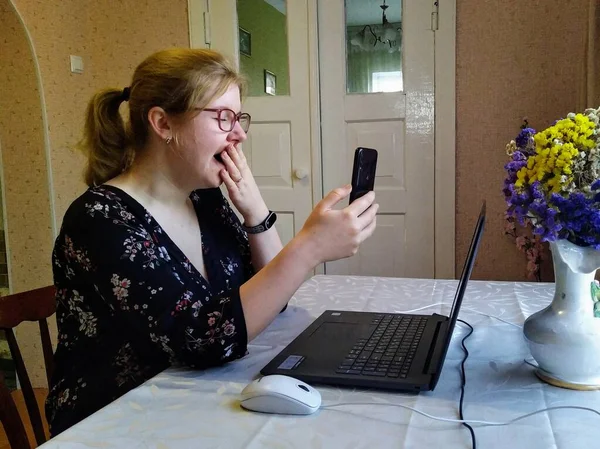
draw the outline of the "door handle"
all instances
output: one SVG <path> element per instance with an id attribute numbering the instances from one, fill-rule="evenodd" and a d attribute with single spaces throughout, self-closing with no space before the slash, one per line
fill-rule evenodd
<path id="1" fill-rule="evenodd" d="M 298 168 L 294 170 L 294 175 L 296 179 L 301 180 L 302 180 L 308 177 L 308 171 L 302 168 Z"/>

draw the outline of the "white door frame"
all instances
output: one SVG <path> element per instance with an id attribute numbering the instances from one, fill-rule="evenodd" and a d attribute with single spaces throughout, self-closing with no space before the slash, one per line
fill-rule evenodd
<path id="1" fill-rule="evenodd" d="M 455 244 L 455 184 L 456 116 L 455 85 L 456 59 L 455 55 L 456 43 L 456 0 L 444 0 L 438 2 L 437 15 L 438 28 L 435 34 L 435 179 L 434 277 L 440 279 L 456 279 Z M 312 132 L 311 141 L 313 180 L 313 200 L 315 205 L 327 192 L 323 192 L 319 86 L 317 0 L 310 0 L 309 5 L 309 33 L 311 102 L 311 124 Z M 436 0 L 430 0 L 432 4 L 432 24 L 434 19 L 433 14 L 436 10 Z"/>
<path id="2" fill-rule="evenodd" d="M 456 131 L 455 81 L 456 61 L 455 53 L 456 45 L 456 0 L 431 1 L 432 5 L 432 25 L 434 20 L 433 14 L 436 10 L 434 3 L 439 3 L 437 18 L 438 28 L 435 32 L 435 196 L 435 267 L 434 278 L 455 279 L 455 167 Z M 311 146 L 313 206 L 323 198 L 322 161 L 320 117 L 317 0 L 308 0 L 309 38 L 309 62 Z M 197 21 L 208 8 L 203 0 L 189 0 L 190 26 L 190 46 L 195 47 L 204 47 L 210 44 L 210 30 L 205 34 L 204 26 Z M 315 272 L 323 274 L 323 266 L 319 266 Z"/>
<path id="3" fill-rule="evenodd" d="M 188 0 L 188 22 L 189 42 L 190 48 L 208 48 L 210 45 L 209 4 L 208 0 Z"/>
<path id="4" fill-rule="evenodd" d="M 309 0 L 308 5 L 308 22 L 309 35 L 308 39 L 309 55 L 309 87 L 310 96 L 309 100 L 311 117 L 310 118 L 311 134 L 310 138 L 311 146 L 313 207 L 322 199 L 327 192 L 323 192 L 323 181 L 321 135 L 320 89 L 319 68 L 318 16 L 317 7 L 317 0 Z M 325 272 L 323 263 L 314 269 L 316 274 L 322 274 Z"/>
<path id="5" fill-rule="evenodd" d="M 438 29 L 435 33 L 435 177 L 435 278 L 455 279 L 456 275 L 455 268 L 456 264 L 455 253 L 455 213 L 456 133 L 455 129 L 456 125 L 455 77 L 456 69 L 456 0 L 439 0 Z"/>

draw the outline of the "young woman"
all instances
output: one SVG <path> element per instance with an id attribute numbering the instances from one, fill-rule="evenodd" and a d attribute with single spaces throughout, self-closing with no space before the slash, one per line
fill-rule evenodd
<path id="1" fill-rule="evenodd" d="M 375 230 L 377 206 L 372 192 L 340 210 L 333 207 L 350 194 L 350 185 L 333 190 L 317 205 L 298 234 L 283 249 L 274 224 L 276 217 L 266 206 L 240 147 L 250 126 L 250 116 L 240 111 L 244 80 L 220 54 L 210 50 L 172 49 L 151 55 L 136 68 L 130 88 L 102 90 L 93 97 L 88 107 L 83 144 L 88 160 L 85 178 L 89 187 L 67 210 L 52 256 L 57 299 L 58 345 L 55 355 L 55 370 L 45 410 L 54 436 L 173 364 L 202 369 L 245 356 L 248 345 L 286 306 L 292 295 L 318 263 L 351 256 Z M 232 202 L 244 219 L 240 222 L 218 186 L 224 183 Z M 123 122 L 119 107 L 128 101 L 128 123 Z"/>

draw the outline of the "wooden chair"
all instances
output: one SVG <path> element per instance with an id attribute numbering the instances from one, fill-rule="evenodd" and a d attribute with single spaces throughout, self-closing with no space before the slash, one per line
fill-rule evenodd
<path id="1" fill-rule="evenodd" d="M 17 408 L 9 389 L 5 386 L 3 374 L 0 371 L 0 420 L 3 425 L 5 433 L 11 448 L 18 449 L 25 448 L 29 449 L 30 445 L 23 422 L 22 422 Z"/>
<path id="2" fill-rule="evenodd" d="M 40 329 L 42 346 L 48 384 L 51 378 L 53 353 L 47 322 L 47 318 L 55 313 L 56 306 L 54 285 L 20 293 L 0 297 L 0 330 L 4 330 L 12 358 L 15 364 L 16 373 L 22 389 L 23 396 L 37 445 L 43 444 L 47 439 L 39 407 L 21 354 L 14 334 L 13 329 L 24 321 L 38 321 Z M 30 447 L 23 423 L 10 394 L 2 378 L 0 382 L 0 414 L 7 436 L 12 448 L 17 449 Z"/>

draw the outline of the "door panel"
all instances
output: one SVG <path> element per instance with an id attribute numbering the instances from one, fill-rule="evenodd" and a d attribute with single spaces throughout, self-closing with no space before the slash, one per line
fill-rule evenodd
<path id="1" fill-rule="evenodd" d="M 211 47 L 231 57 L 242 70 L 246 67 L 251 83 L 250 95 L 244 100 L 243 109 L 253 117 L 247 141 L 242 146 L 267 205 L 278 214 L 277 228 L 284 245 L 299 231 L 312 209 L 311 137 L 310 116 L 308 33 L 308 0 L 280 1 L 270 0 L 211 0 L 210 5 L 211 27 Z M 267 81 L 266 77 L 272 75 L 276 81 L 275 95 L 257 91 L 257 86 L 262 87 Z M 274 61 L 272 51 L 285 55 L 288 70 L 282 69 L 282 60 Z M 281 35 L 287 35 L 288 49 L 281 50 Z M 284 23 L 285 31 L 273 30 L 273 22 Z M 250 16 L 239 18 L 237 11 Z M 261 19 L 270 22 L 261 25 Z M 242 37 L 240 49 L 240 32 Z"/>
<path id="2" fill-rule="evenodd" d="M 350 182 L 355 147 L 362 146 L 377 149 L 379 154 L 375 189 L 379 206 L 378 225 L 373 237 L 363 244 L 358 254 L 350 258 L 326 264 L 326 274 L 343 274 L 434 278 L 434 33 L 431 29 L 431 3 L 423 0 L 387 0 L 384 20 L 380 0 L 319 0 L 319 25 L 322 127 L 323 179 L 325 192 Z"/>

